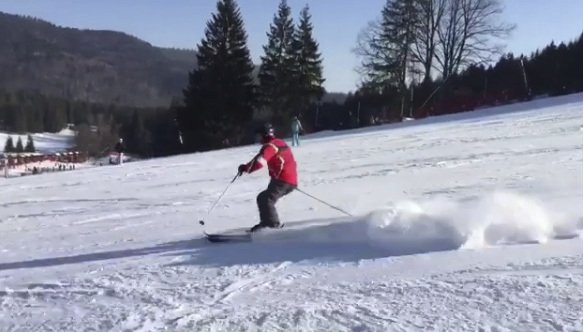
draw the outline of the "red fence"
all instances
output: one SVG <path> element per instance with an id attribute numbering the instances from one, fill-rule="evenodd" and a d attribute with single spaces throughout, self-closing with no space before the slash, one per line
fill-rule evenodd
<path id="1" fill-rule="evenodd" d="M 429 116 L 443 115 L 469 111 L 471 111 L 481 107 L 495 106 L 512 103 L 514 101 L 518 100 L 522 97 L 520 96 L 511 95 L 507 90 L 496 94 L 482 94 L 479 96 L 473 94 L 453 96 L 443 100 L 439 100 L 429 104 L 424 107 L 417 110 L 414 115 L 415 118 L 423 118 Z"/>

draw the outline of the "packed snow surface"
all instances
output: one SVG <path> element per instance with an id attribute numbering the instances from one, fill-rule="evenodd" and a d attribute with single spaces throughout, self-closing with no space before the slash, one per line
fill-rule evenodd
<path id="1" fill-rule="evenodd" d="M 286 228 L 258 233 L 251 243 L 211 244 L 202 239 L 202 233 L 249 228 L 257 222 L 255 196 L 268 184 L 265 170 L 238 179 L 209 216 L 208 209 L 226 187 L 240 163 L 249 160 L 260 147 L 253 146 L 60 173 L 0 180 L 0 331 L 456 331 L 582 331 L 582 93 L 466 113 L 344 132 L 314 134 L 294 150 L 299 166 L 301 189 L 354 215 L 347 216 L 296 191 L 277 203 Z"/>

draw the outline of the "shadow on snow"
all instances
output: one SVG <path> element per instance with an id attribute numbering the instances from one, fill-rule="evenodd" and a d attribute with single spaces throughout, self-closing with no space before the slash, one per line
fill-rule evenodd
<path id="1" fill-rule="evenodd" d="M 166 266 L 204 265 L 211 266 L 229 266 L 245 264 L 266 264 L 286 261 L 297 262 L 304 261 L 325 262 L 353 262 L 363 259 L 371 259 L 459 249 L 460 244 L 449 236 L 417 234 L 413 236 L 403 236 L 404 234 L 387 235 L 380 239 L 372 237 L 371 230 L 364 220 L 358 219 L 350 221 L 336 221 L 329 219 L 322 219 L 294 224 L 282 230 L 268 231 L 255 235 L 253 242 L 239 243 L 210 243 L 203 238 L 198 238 L 169 242 L 147 247 L 38 259 L 16 262 L 0 263 L 0 271 L 18 269 L 50 267 L 65 265 L 154 255 L 182 257 L 181 261 L 170 263 Z M 557 236 L 557 240 L 572 238 L 578 235 Z M 448 234 L 448 232 L 438 232 L 438 234 Z"/>

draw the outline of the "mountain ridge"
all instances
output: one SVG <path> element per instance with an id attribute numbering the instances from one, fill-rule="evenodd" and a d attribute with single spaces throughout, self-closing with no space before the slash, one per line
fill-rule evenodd
<path id="1" fill-rule="evenodd" d="M 179 96 L 187 82 L 188 74 L 196 65 L 196 52 L 192 50 L 157 47 L 128 33 L 109 30 L 94 30 L 63 27 L 38 18 L 4 13 L 0 11 L 0 30 L 4 32 L 0 37 L 0 88 L 9 91 L 23 90 L 34 91 L 53 96 L 82 101 L 143 107 L 167 107 L 174 96 Z"/>

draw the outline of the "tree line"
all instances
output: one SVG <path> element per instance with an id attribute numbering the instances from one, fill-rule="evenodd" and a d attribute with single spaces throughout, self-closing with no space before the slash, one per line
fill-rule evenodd
<path id="1" fill-rule="evenodd" d="M 198 47 L 198 67 L 190 73 L 189 83 L 184 92 L 183 103 L 175 109 L 186 152 L 219 148 L 227 142 L 238 144 L 251 141 L 250 134 L 255 122 L 268 118 L 278 126 L 283 127 L 292 115 L 300 115 L 309 130 L 341 129 L 402 120 L 407 117 L 415 118 L 471 110 L 480 106 L 501 104 L 545 94 L 552 95 L 582 91 L 582 79 L 578 74 L 582 69 L 582 38 L 568 44 L 550 45 L 529 55 L 504 54 L 504 42 L 516 26 L 501 20 L 503 8 L 500 0 L 387 0 L 378 17 L 360 32 L 354 52 L 360 59 L 361 84 L 355 93 L 350 93 L 344 102 L 323 102 L 322 57 L 318 50 L 318 44 L 312 35 L 312 25 L 308 6 L 301 11 L 298 25 L 294 25 L 289 6 L 282 0 L 267 33 L 268 38 L 259 68 L 254 68 L 249 58 L 243 21 L 234 0 L 218 1 L 217 11 L 207 25 L 205 36 Z"/>
<path id="2" fill-rule="evenodd" d="M 285 0 L 281 0 L 267 34 L 267 41 L 263 48 L 264 54 L 258 69 L 253 65 L 247 45 L 247 36 L 239 8 L 234 0 L 219 0 L 217 4 L 217 10 L 210 19 L 205 30 L 205 35 L 197 47 L 197 67 L 189 75 L 189 82 L 184 91 L 183 102 L 175 106 L 179 128 L 185 151 L 200 151 L 218 148 L 227 144 L 240 144 L 252 141 L 251 129 L 256 121 L 271 120 L 283 135 L 292 116 L 305 112 L 321 98 L 324 93 L 322 70 L 322 57 L 318 49 L 318 44 L 313 36 L 313 26 L 308 5 L 300 12 L 298 24 L 294 24 L 291 9 Z"/>
<path id="3" fill-rule="evenodd" d="M 499 20 L 503 9 L 500 0 L 387 0 L 378 19 L 373 21 L 360 33 L 355 51 L 360 60 L 360 70 L 364 88 L 373 91 L 395 90 L 400 100 L 400 117 L 404 117 L 409 89 L 418 84 L 431 85 L 436 72 L 442 81 L 448 80 L 466 66 L 472 64 L 489 62 L 494 54 L 499 54 L 503 47 L 501 43 L 515 27 Z"/>
<path id="4" fill-rule="evenodd" d="M 370 85 L 364 85 L 353 94 L 349 95 L 345 103 L 345 112 L 355 114 L 354 119 L 345 128 L 370 124 L 371 117 L 383 119 L 387 122 L 400 121 L 406 117 L 418 118 L 434 115 L 439 115 L 472 110 L 482 106 L 493 106 L 510 102 L 527 100 L 540 96 L 553 96 L 578 92 L 582 92 L 582 45 L 582 33 L 578 38 L 567 43 L 562 42 L 558 45 L 553 41 L 542 49 L 527 55 L 522 54 L 518 56 L 511 53 L 502 55 L 496 63 L 489 65 L 478 63 L 471 64 L 461 71 L 450 74 L 447 78 L 441 77 L 411 84 L 403 91 L 396 85 L 380 89 Z"/>
<path id="5" fill-rule="evenodd" d="M 129 153 L 134 153 L 145 157 L 164 156 L 180 152 L 180 146 L 175 116 L 169 108 L 145 108 L 107 104 L 92 103 L 69 100 L 41 94 L 37 92 L 12 92 L 0 91 L 0 131 L 17 133 L 38 132 L 58 132 L 72 124 L 76 131 L 76 144 L 78 149 L 92 156 L 102 156 L 108 154 L 113 148 L 119 137 L 124 137 Z M 18 142 L 12 151 L 5 152 L 18 152 Z"/>
<path id="6" fill-rule="evenodd" d="M 31 135 L 28 135 L 27 138 L 26 146 L 23 146 L 22 140 L 21 140 L 20 136 L 18 137 L 16 145 L 15 145 L 12 137 L 10 135 L 7 139 L 5 143 L 4 149 L 4 153 L 22 153 L 27 152 L 32 153 L 36 152 L 36 147 L 35 149 L 34 141 Z"/>
<path id="7" fill-rule="evenodd" d="M 515 26 L 501 20 L 502 5 L 500 0 L 387 0 L 378 18 L 361 31 L 354 53 L 360 58 L 359 70 L 362 80 L 360 88 L 346 100 L 350 108 L 359 112 L 356 125 L 369 124 L 371 118 L 381 117 L 386 121 L 400 121 L 406 117 L 418 117 L 470 110 L 478 106 L 489 105 L 530 98 L 535 95 L 568 93 L 582 90 L 582 35 L 579 40 L 557 46 L 553 42 L 541 51 L 537 51 L 529 56 L 508 54 L 503 55 L 504 42 Z M 501 58 L 493 65 L 489 65 L 496 56 Z"/>

